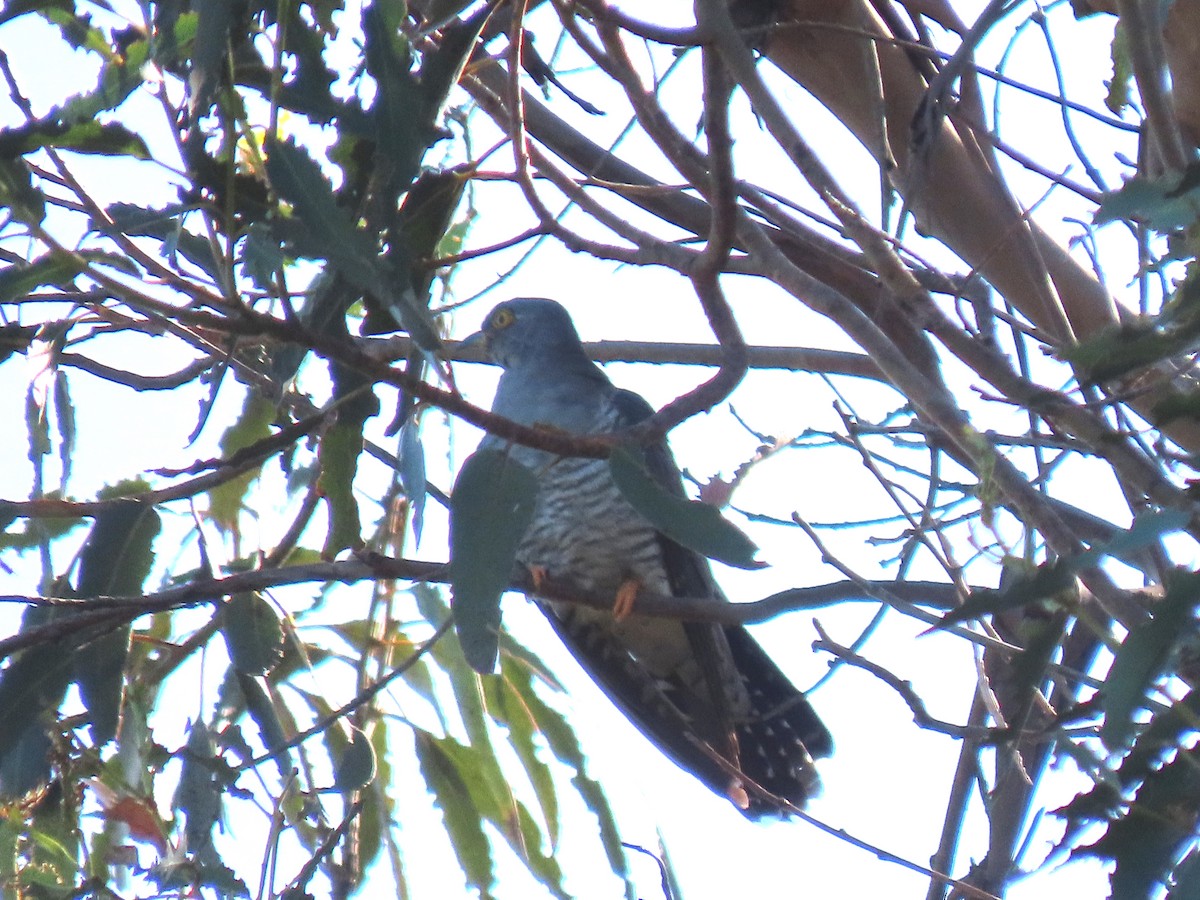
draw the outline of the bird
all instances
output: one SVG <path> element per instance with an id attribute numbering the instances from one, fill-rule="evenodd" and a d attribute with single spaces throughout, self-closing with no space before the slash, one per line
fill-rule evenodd
<path id="1" fill-rule="evenodd" d="M 543 580 L 614 597 L 614 610 L 532 597 L 578 662 L 623 713 L 667 756 L 752 819 L 784 814 L 791 807 L 801 807 L 821 789 L 814 760 L 832 754 L 832 737 L 803 693 L 797 689 L 744 627 L 639 615 L 629 604 L 636 592 L 691 598 L 724 598 L 705 557 L 665 537 L 627 501 L 618 488 L 604 459 L 559 456 L 487 433 L 479 449 L 501 449 L 534 473 L 537 487 L 532 518 L 517 548 L 517 562 L 530 571 L 535 588 Z M 558 302 L 543 298 L 517 298 L 500 303 L 487 314 L 480 332 L 467 338 L 502 368 L 490 411 L 513 422 L 559 433 L 586 435 L 619 432 L 646 420 L 655 410 L 637 393 L 616 387 L 586 352 L 568 311 Z M 640 462 L 661 487 L 680 497 L 685 496 L 681 475 L 664 438 L 639 445 Z"/>

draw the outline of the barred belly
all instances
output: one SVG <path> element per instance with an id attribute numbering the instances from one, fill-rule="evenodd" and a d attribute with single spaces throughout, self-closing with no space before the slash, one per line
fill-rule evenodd
<path id="1" fill-rule="evenodd" d="M 519 549 L 519 558 L 527 564 L 545 566 L 551 573 L 591 591 L 614 592 L 622 582 L 634 577 L 655 593 L 669 593 L 656 532 L 623 497 L 611 478 L 606 460 L 564 457 L 551 463 L 539 475 L 538 495 L 532 520 Z"/>
<path id="2" fill-rule="evenodd" d="M 538 472 L 539 491 L 533 518 L 518 550 L 518 559 L 527 566 L 544 568 L 550 578 L 613 597 L 622 583 L 636 579 L 641 590 L 660 595 L 671 594 L 656 531 L 625 499 L 611 478 L 606 460 L 579 458 L 559 458 Z M 679 622 L 632 615 L 616 623 L 610 611 L 562 602 L 550 604 L 554 614 L 575 626 L 601 625 L 652 671 L 661 677 L 680 676 L 681 670 L 694 667 L 692 648 Z"/>

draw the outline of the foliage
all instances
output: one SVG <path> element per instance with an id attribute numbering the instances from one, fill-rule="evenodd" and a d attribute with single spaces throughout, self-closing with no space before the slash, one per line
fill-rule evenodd
<path id="1" fill-rule="evenodd" d="M 530 487 L 494 453 L 463 466 L 452 504 L 438 487 L 455 441 L 445 416 L 560 452 L 607 453 L 627 493 L 665 530 L 753 570 L 755 546 L 788 542 L 777 611 L 857 598 L 877 608 L 849 641 L 818 632 L 836 684 L 861 669 L 883 705 L 900 698 L 920 729 L 958 741 L 959 768 L 925 774 L 950 791 L 940 834 L 922 834 L 924 866 L 882 847 L 876 855 L 928 880 L 928 898 L 1005 896 L 1027 869 L 1036 882 L 1061 854 L 1105 860 L 1114 897 L 1191 896 L 1197 880 L 1196 657 L 1197 253 L 1200 230 L 1200 13 L 1181 1 L 1153 20 L 1138 3 L 1077 3 L 1016 15 L 1017 4 L 987 4 L 977 23 L 959 21 L 950 4 L 713 0 L 641 8 L 643 22 L 600 0 L 520 4 L 313 0 L 302 4 L 26 0 L 0 11 L 0 68 L 13 104 L 0 122 L 0 378 L 22 390 L 4 411 L 4 434 L 27 436 L 0 486 L 0 558 L 21 623 L 0 644 L 0 881 L 14 897 L 98 894 L 135 873 L 137 894 L 342 896 L 389 881 L 409 896 L 413 829 L 441 835 L 473 892 L 501 895 L 518 867 L 550 897 L 581 893 L 558 850 L 576 840 L 609 895 L 660 890 L 632 874 L 622 819 L 590 772 L 551 665 L 495 623 Z M 656 342 L 593 348 L 611 359 L 708 364 L 716 374 L 670 400 L 632 439 L 652 440 L 706 410 L 749 449 L 699 493 L 743 516 L 755 544 L 682 499 L 655 493 L 620 438 L 581 442 L 495 420 L 459 384 L 461 350 L 448 340 L 459 283 L 506 289 L 498 260 L 542 260 L 553 245 L 649 282 L 667 272 L 683 307 L 652 291 L 578 302 L 615 332 L 650 321 Z M 963 678 L 942 678 L 968 709 L 959 725 L 934 718 L 908 672 L 925 652 L 919 642 L 880 652 L 879 631 L 914 619 L 972 656 Z M 1098 21 L 1110 30 L 1113 76 L 1088 105 L 1070 98 L 1054 35 L 1094 35 Z M 1044 80 L 1000 51 L 996 72 L 974 62 L 1006 28 L 1016 43 L 1039 34 L 1054 63 Z M 5 36 L 36 35 L 45 53 L 90 73 L 82 91 L 38 72 Z M 1042 102 L 1069 163 L 1015 124 Z M 736 621 L 754 613 L 696 597 L 666 612 Z M 1052 761 L 1078 775 L 1075 799 L 1051 810 Z M 817 490 L 791 470 L 837 491 L 826 528 L 809 522 Z M 767 367 L 823 376 L 802 383 L 756 381 Z M 90 439 L 116 431 L 120 452 L 92 459 Z M 1031 863 L 1024 849 L 1051 829 L 1058 847 Z M 806 552 L 837 569 L 837 583 L 821 586 Z M 467 603 L 455 633 L 441 583 Z M 454 566 L 445 568 L 445 506 L 452 506 Z M 719 346 L 679 343 L 704 326 Z M 591 298 L 586 277 L 568 274 L 570 293 Z M 1043 198 L 1075 234 L 1051 226 Z M 828 828 L 866 856 L 866 840 Z M 659 853 L 664 893 L 676 876 Z M 819 401 L 832 424 L 808 421 Z"/>

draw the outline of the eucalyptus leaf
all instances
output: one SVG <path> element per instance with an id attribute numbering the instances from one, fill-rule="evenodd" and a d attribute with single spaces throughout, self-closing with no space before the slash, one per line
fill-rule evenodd
<path id="1" fill-rule="evenodd" d="M 339 758 L 335 760 L 335 786 L 344 793 L 360 790 L 370 784 L 376 778 L 377 766 L 375 752 L 370 739 L 362 730 L 354 728 Z"/>
<path id="2" fill-rule="evenodd" d="M 531 520 L 536 494 L 536 480 L 532 472 L 502 451 L 486 449 L 477 452 L 465 461 L 456 481 L 450 503 L 450 575 L 456 631 L 468 662 L 476 671 L 486 674 L 493 672 L 497 661 L 500 621 L 500 598 L 512 579 L 518 545 Z"/>
<path id="3" fill-rule="evenodd" d="M 153 507 L 131 499 L 117 502 L 97 515 L 91 532 L 81 551 L 77 592 L 81 597 L 137 595 L 141 592 L 154 562 L 153 543 L 161 528 L 161 518 Z M 80 646 L 71 656 L 72 672 L 90 716 L 93 739 L 98 746 L 116 737 L 124 696 L 125 671 L 131 633 L 130 624 L 121 624 L 98 630 L 89 630 L 79 634 Z"/>
<path id="4" fill-rule="evenodd" d="M 234 668 L 244 675 L 265 675 L 272 671 L 282 658 L 284 636 L 276 611 L 267 600 L 256 592 L 244 592 L 233 595 L 222 608 L 221 628 Z"/>
<path id="5" fill-rule="evenodd" d="M 1105 718 L 1100 730 L 1100 737 L 1111 750 L 1124 746 L 1134 730 L 1134 714 L 1143 705 L 1150 686 L 1163 672 L 1172 649 L 1190 633 L 1195 610 L 1200 603 L 1200 573 L 1175 573 L 1168 583 L 1165 595 L 1154 607 L 1151 619 L 1133 628 L 1126 636 L 1117 650 L 1100 696 Z"/>
<path id="6" fill-rule="evenodd" d="M 757 548 L 747 536 L 722 517 L 719 510 L 711 505 L 677 496 L 663 488 L 645 469 L 634 452 L 627 448 L 617 447 L 610 456 L 609 464 L 612 477 L 626 500 L 658 530 L 675 542 L 715 560 L 742 569 L 764 568 L 765 563 L 754 559 Z"/>

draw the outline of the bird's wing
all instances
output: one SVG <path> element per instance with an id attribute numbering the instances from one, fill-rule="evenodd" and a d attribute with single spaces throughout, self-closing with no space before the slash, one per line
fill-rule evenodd
<path id="1" fill-rule="evenodd" d="M 709 679 L 709 693 L 718 716 L 733 726 L 737 765 L 751 780 L 771 793 L 800 805 L 820 788 L 812 759 L 832 754 L 832 737 L 807 700 L 743 626 L 722 626 L 705 623 L 684 623 L 690 640 Z M 669 582 L 674 596 L 723 598 L 706 558 L 660 534 L 659 538 Z M 642 460 L 649 474 L 666 490 L 679 497 L 686 497 L 681 475 L 664 439 L 643 445 Z M 632 391 L 618 390 L 613 400 L 630 427 L 650 417 L 655 410 L 641 397 Z M 769 812 L 773 809 L 751 794 L 749 814 Z M 707 768 L 718 768 L 709 758 Z"/>

